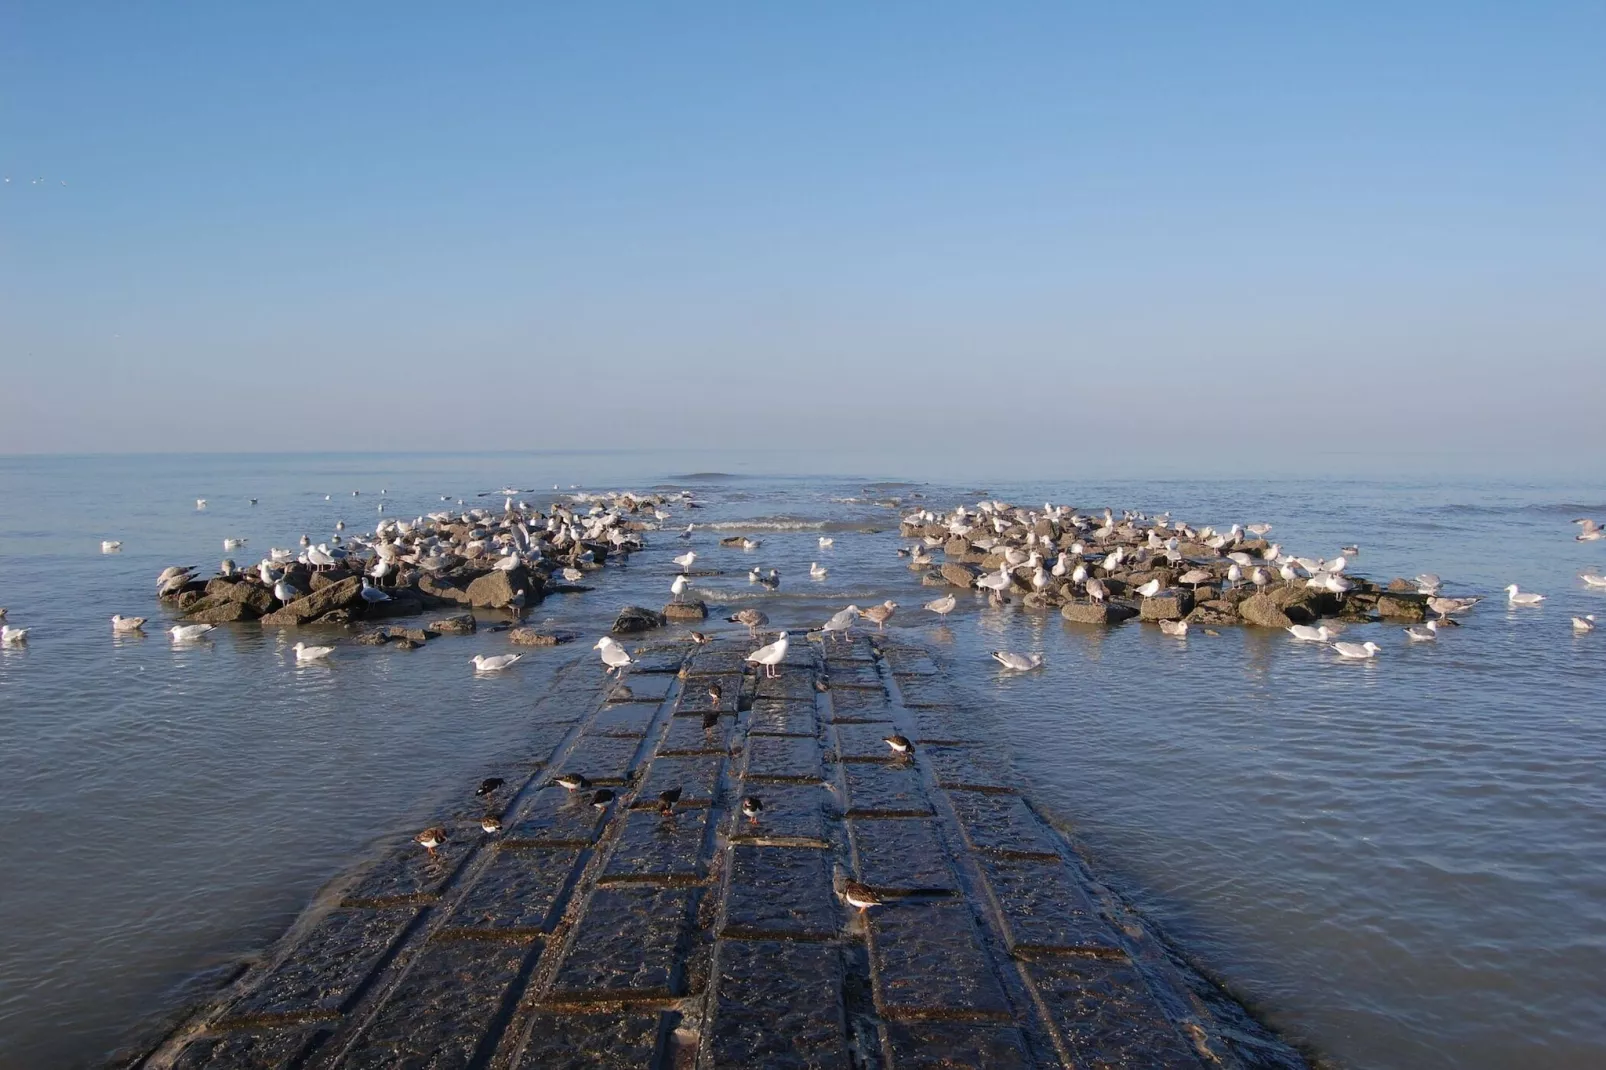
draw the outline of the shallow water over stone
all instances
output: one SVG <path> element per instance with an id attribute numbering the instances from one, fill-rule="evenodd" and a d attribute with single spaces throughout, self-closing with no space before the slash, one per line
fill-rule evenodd
<path id="1" fill-rule="evenodd" d="M 972 486 L 870 485 L 850 479 L 671 478 L 666 461 L 643 457 L 329 457 L 0 461 L 0 604 L 33 633 L 27 646 L 0 654 L 0 1066 L 92 1064 L 199 971 L 224 967 L 277 937 L 318 887 L 381 837 L 416 831 L 415 820 L 495 768 L 508 734 L 578 647 L 536 649 L 509 675 L 475 678 L 467 658 L 510 649 L 503 634 L 438 638 L 418 650 L 343 648 L 332 665 L 297 667 L 285 652 L 296 636 L 250 625 L 220 629 L 211 643 L 175 649 L 162 633 L 151 580 L 167 564 L 216 565 L 224 537 L 249 537 L 241 562 L 345 519 L 351 532 L 372 527 L 383 486 L 391 515 L 411 516 L 507 481 L 690 486 L 709 506 L 675 518 L 723 526 L 693 538 L 702 566 L 725 572 L 693 583 L 717 617 L 760 604 L 775 627 L 816 624 L 845 603 L 900 602 L 890 630 L 913 629 L 953 661 L 953 680 L 1009 748 L 1029 792 L 1089 847 L 1097 863 L 1190 953 L 1287 1033 L 1343 1066 L 1589 1065 L 1606 1059 L 1606 722 L 1598 711 L 1606 632 L 1573 637 L 1566 618 L 1606 607 L 1574 577 L 1588 562 L 1606 566 L 1606 543 L 1573 543 L 1572 517 L 1606 513 L 1606 488 L 1475 483 L 1134 482 Z M 1352 570 L 1377 578 L 1438 571 L 1453 593 L 1494 591 L 1512 581 L 1551 596 L 1541 609 L 1510 610 L 1493 598 L 1439 643 L 1407 646 L 1397 627 L 1357 626 L 1345 637 L 1382 643 L 1378 661 L 1353 665 L 1279 634 L 1226 628 L 1177 640 L 1134 621 L 1106 631 L 966 596 L 943 626 L 917 608 L 934 595 L 893 553 L 901 507 L 876 503 L 921 494 L 944 510 L 981 494 L 1161 511 L 1202 524 L 1266 519 L 1294 552 L 1328 555 L 1349 541 L 1362 544 Z M 529 613 L 530 623 L 596 636 L 623 604 L 661 605 L 681 542 L 661 535 L 650 550 L 591 579 L 593 592 L 552 597 Z M 1004 676 L 986 651 L 1044 652 L 1044 670 Z M 148 637 L 112 639 L 112 612 L 152 617 Z M 754 552 L 716 548 L 716 536 L 740 530 L 764 540 Z M 752 564 L 782 571 L 778 594 L 746 582 Z M 99 555 L 101 538 L 123 539 L 122 554 Z"/>

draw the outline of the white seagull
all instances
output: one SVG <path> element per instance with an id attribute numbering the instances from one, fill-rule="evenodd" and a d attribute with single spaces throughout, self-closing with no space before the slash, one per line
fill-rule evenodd
<path id="1" fill-rule="evenodd" d="M 7 645 L 20 645 L 25 642 L 29 633 L 27 629 L 8 625 L 0 626 L 0 644 Z"/>
<path id="2" fill-rule="evenodd" d="M 816 562 L 811 562 L 810 572 L 811 578 L 817 581 L 825 579 L 828 573 L 827 569 L 821 566 Z"/>
<path id="3" fill-rule="evenodd" d="M 956 608 L 957 600 L 952 593 L 924 604 L 924 608 L 944 618 Z"/>
<path id="4" fill-rule="evenodd" d="M 818 548 L 825 549 L 831 548 L 834 544 L 834 539 L 829 537 L 822 536 L 818 538 Z"/>
<path id="5" fill-rule="evenodd" d="M 189 642 L 198 640 L 217 627 L 211 624 L 196 624 L 194 625 L 174 625 L 169 629 L 169 633 L 175 643 Z"/>
<path id="6" fill-rule="evenodd" d="M 387 602 L 392 600 L 390 595 L 372 585 L 368 577 L 364 576 L 360 593 L 361 598 L 369 604 Z"/>
<path id="7" fill-rule="evenodd" d="M 688 585 L 688 577 L 683 573 L 676 574 L 671 584 L 671 589 L 672 599 L 677 602 L 680 601 L 682 596 Z"/>
<path id="8" fill-rule="evenodd" d="M 771 678 L 780 676 L 778 667 L 784 659 L 788 648 L 788 633 L 782 630 L 777 640 L 750 653 L 745 660 L 764 667 L 766 676 Z"/>
<path id="9" fill-rule="evenodd" d="M 1350 642 L 1336 642 L 1331 644 L 1332 648 L 1343 658 L 1350 659 L 1368 659 L 1374 657 L 1381 649 L 1374 641 L 1368 641 L 1363 644 L 1358 644 Z"/>
<path id="10" fill-rule="evenodd" d="M 303 642 L 298 641 L 293 648 L 298 663 L 315 661 L 326 659 L 336 648 L 332 646 L 308 646 Z"/>
<path id="11" fill-rule="evenodd" d="M 1437 620 L 1429 620 L 1425 624 L 1409 627 L 1404 630 L 1410 642 L 1436 641 L 1438 635 L 1439 624 Z"/>
<path id="12" fill-rule="evenodd" d="M 695 551 L 690 551 L 672 559 L 673 563 L 681 567 L 683 572 L 689 572 L 689 570 L 697 558 Z"/>
<path id="13" fill-rule="evenodd" d="M 1579 575 L 1588 587 L 1602 588 L 1606 588 L 1606 576 L 1594 573 L 1584 573 Z"/>
<path id="14" fill-rule="evenodd" d="M 607 672 L 621 671 L 632 663 L 632 658 L 626 649 L 610 636 L 602 636 L 593 647 L 599 651 L 601 659 L 607 667 Z"/>
<path id="15" fill-rule="evenodd" d="M 1030 671 L 1041 667 L 1043 663 L 1043 656 L 1039 653 L 1025 655 L 1004 651 L 992 651 L 991 655 L 1004 669 L 1014 671 Z"/>
<path id="16" fill-rule="evenodd" d="M 1505 588 L 1508 595 L 1508 601 L 1510 605 L 1535 606 L 1544 601 L 1545 595 L 1519 591 L 1518 585 L 1512 584 Z"/>
<path id="17" fill-rule="evenodd" d="M 109 540 L 103 540 L 101 544 L 101 551 L 104 555 L 118 552 L 122 549 L 122 545 L 121 541 Z"/>
<path id="18" fill-rule="evenodd" d="M 1582 617 L 1575 617 L 1571 618 L 1572 627 L 1575 632 L 1582 633 L 1586 633 L 1594 630 L 1596 626 L 1596 619 L 1594 614 L 1589 614 Z"/>
<path id="19" fill-rule="evenodd" d="M 839 634 L 848 634 L 853 623 L 861 614 L 860 608 L 855 605 L 851 605 L 833 615 L 822 627 L 821 631 L 824 636 L 829 637 Z"/>
<path id="20" fill-rule="evenodd" d="M 141 617 L 124 617 L 120 615 L 113 615 L 111 619 L 114 633 L 128 633 L 139 632 L 148 619 Z"/>
<path id="21" fill-rule="evenodd" d="M 475 655 L 471 660 L 477 673 L 495 672 L 507 669 L 523 657 L 523 654 L 508 654 L 495 656 Z"/>
<path id="22" fill-rule="evenodd" d="M 1162 586 L 1160 580 L 1156 578 L 1150 580 L 1135 589 L 1135 593 L 1146 599 L 1153 597 L 1160 592 Z"/>
<path id="23" fill-rule="evenodd" d="M 1335 633 L 1325 625 L 1315 627 L 1308 625 L 1297 624 L 1290 626 L 1286 629 L 1296 641 L 1302 641 L 1326 643 L 1332 640 Z"/>
<path id="24" fill-rule="evenodd" d="M 1158 622 L 1161 632 L 1167 635 L 1180 638 L 1186 637 L 1190 625 L 1185 621 L 1161 620 Z"/>

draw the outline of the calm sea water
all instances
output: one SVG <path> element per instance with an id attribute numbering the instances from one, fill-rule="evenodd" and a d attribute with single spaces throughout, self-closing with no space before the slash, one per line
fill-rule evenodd
<path id="1" fill-rule="evenodd" d="M 371 528 L 380 500 L 404 517 L 498 486 L 689 487 L 709 506 L 686 519 L 749 526 L 765 540 L 753 553 L 715 549 L 713 531 L 693 543 L 724 576 L 702 582 L 714 609 L 762 600 L 775 626 L 814 624 L 844 604 L 894 598 L 905 606 L 891 624 L 938 646 L 954 661 L 960 689 L 995 713 L 1028 790 L 1189 953 L 1285 1032 L 1339 1067 L 1606 1066 L 1606 631 L 1574 637 L 1567 617 L 1606 608 L 1575 576 L 1590 563 L 1606 568 L 1606 543 L 1573 542 L 1573 516 L 1606 517 L 1606 483 L 1253 481 L 870 485 L 858 478 L 695 475 L 717 465 L 653 454 L 516 456 L 0 458 L 0 601 L 32 635 L 25 649 L 0 649 L 0 1067 L 91 1066 L 142 1021 L 172 1005 L 186 981 L 271 943 L 320 886 L 383 834 L 414 829 L 420 816 L 492 770 L 534 699 L 577 648 L 533 652 L 512 674 L 477 680 L 466 659 L 506 649 L 500 634 L 440 639 L 415 652 L 349 648 L 329 666 L 296 668 L 283 635 L 251 626 L 220 629 L 212 643 L 175 650 L 164 635 L 152 579 L 166 564 L 216 565 L 224 536 L 249 538 L 242 562 L 308 534 Z M 1281 635 L 1230 629 L 1177 641 L 1139 624 L 1092 631 L 1047 615 L 965 599 L 944 627 L 915 608 L 929 597 L 894 552 L 899 509 L 874 503 L 892 495 L 945 508 L 982 496 L 1162 511 L 1201 523 L 1266 520 L 1289 549 L 1323 555 L 1359 541 L 1356 571 L 1381 578 L 1435 570 L 1454 592 L 1492 592 L 1512 581 L 1551 596 L 1541 609 L 1515 611 L 1493 598 L 1438 644 L 1407 646 L 1397 627 L 1352 628 L 1386 647 L 1375 663 L 1347 663 Z M 666 538 L 584 594 L 551 599 L 531 619 L 598 634 L 621 604 L 664 602 L 676 543 Z M 995 648 L 1045 653 L 1043 672 L 1001 677 L 986 655 Z M 113 639 L 107 619 L 114 612 L 152 617 L 149 637 Z M 781 569 L 777 595 L 745 582 L 751 564 Z M 101 538 L 123 539 L 121 554 L 101 555 Z M 807 577 L 813 559 L 831 569 L 824 582 Z"/>

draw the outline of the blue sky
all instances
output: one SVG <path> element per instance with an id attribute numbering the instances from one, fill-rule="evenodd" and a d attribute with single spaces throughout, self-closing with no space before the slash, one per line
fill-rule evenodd
<path id="1" fill-rule="evenodd" d="M 862 448 L 868 466 L 909 453 L 1084 458 L 1104 464 L 1198 453 L 1198 443 L 1276 444 L 1279 457 L 1407 454 L 1477 468 L 1491 452 L 1545 466 L 1606 452 L 1606 5 L 956 4 L 63 4 L 0 0 L 0 252 L 0 451 L 713 446 Z M 1265 450 L 1231 449 L 1237 467 Z"/>

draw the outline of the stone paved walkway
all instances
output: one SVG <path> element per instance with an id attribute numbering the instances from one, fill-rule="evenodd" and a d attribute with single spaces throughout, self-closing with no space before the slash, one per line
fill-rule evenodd
<path id="1" fill-rule="evenodd" d="M 701 1068 L 706 1067 L 1304 1067 L 1302 1059 L 1177 960 L 1122 903 L 1092 880 L 1063 840 L 1019 794 L 1009 766 L 953 696 L 925 650 L 859 638 L 830 647 L 794 642 L 779 680 L 743 674 L 747 642 L 706 647 L 687 660 L 685 645 L 648 647 L 622 683 L 604 682 L 600 665 L 577 663 L 535 710 L 527 737 L 509 743 L 524 763 L 488 808 L 505 822 L 501 835 L 482 832 L 480 799 L 441 819 L 449 834 L 435 859 L 402 837 L 375 863 L 339 882 L 265 960 L 133 1065 L 151 1067 Z M 580 772 L 619 796 L 603 811 L 551 782 L 563 772 Z M 843 904 L 833 887 L 846 875 L 873 887 L 887 902 L 863 915 Z M 882 739 L 896 730 L 914 741 L 913 758 L 897 760 Z M 659 790 L 683 789 L 672 818 L 657 811 Z M 748 794 L 765 803 L 756 823 L 738 812 Z M 710 683 L 724 692 L 719 710 L 711 708 Z"/>

